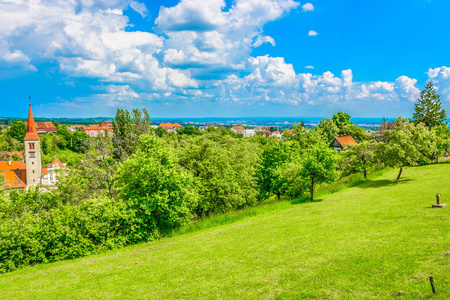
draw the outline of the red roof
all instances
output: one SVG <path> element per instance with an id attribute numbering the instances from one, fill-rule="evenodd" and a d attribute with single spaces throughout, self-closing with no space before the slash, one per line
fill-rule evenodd
<path id="1" fill-rule="evenodd" d="M 158 127 L 163 127 L 167 129 L 179 128 L 183 127 L 180 124 L 176 123 L 162 123 L 158 125 L 160 126 Z"/>
<path id="2" fill-rule="evenodd" d="M 0 161 L 7 161 L 11 159 L 12 161 L 12 157 L 15 155 L 19 156 L 23 161 L 24 157 L 24 152 L 22 151 L 0 151 Z"/>
<path id="3" fill-rule="evenodd" d="M 14 161 L 10 162 L 0 162 L 0 172 L 5 178 L 6 184 L 5 188 L 24 188 L 26 180 L 26 164 L 22 161 Z"/>
<path id="4" fill-rule="evenodd" d="M 50 168 L 56 163 L 59 167 L 64 168 L 65 168 L 64 164 L 61 163 L 57 157 L 53 158 L 55 159 L 47 166 Z"/>
<path id="5" fill-rule="evenodd" d="M 232 128 L 236 130 L 244 130 L 246 129 L 242 126 L 233 126 Z"/>
<path id="6" fill-rule="evenodd" d="M 350 144 L 351 145 L 356 145 L 357 143 L 352 136 L 344 136 L 342 137 L 336 137 L 336 140 L 343 146 Z"/>
<path id="7" fill-rule="evenodd" d="M 31 106 L 31 104 L 30 103 L 29 110 L 27 126 L 27 131 L 24 139 L 27 140 L 39 140 L 39 137 L 37 133 L 36 126 L 33 116 Z"/>

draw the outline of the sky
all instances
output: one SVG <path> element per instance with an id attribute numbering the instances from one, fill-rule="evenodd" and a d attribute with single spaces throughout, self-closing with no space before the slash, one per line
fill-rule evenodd
<path id="1" fill-rule="evenodd" d="M 446 0 L 310 0 L 301 2 L 292 0 L 150 0 L 0 0 L 0 117 L 26 117 L 30 94 L 34 117 L 113 117 L 117 109 L 146 108 L 152 117 L 329 117 L 338 111 L 344 111 L 355 117 L 411 117 L 421 90 L 431 81 L 441 96 L 443 108 L 450 112 L 450 27 L 447 23 L 450 1 Z"/>

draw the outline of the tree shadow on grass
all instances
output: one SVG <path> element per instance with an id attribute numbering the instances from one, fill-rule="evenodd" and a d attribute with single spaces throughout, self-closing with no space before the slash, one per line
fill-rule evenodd
<path id="1" fill-rule="evenodd" d="M 397 182 L 394 180 L 387 180 L 384 179 L 380 180 L 376 180 L 370 181 L 366 183 L 359 186 L 358 187 L 363 189 L 376 188 L 391 186 L 400 185 L 408 183 L 413 181 L 415 180 L 409 179 L 401 179 Z"/>
<path id="2" fill-rule="evenodd" d="M 310 197 L 308 197 L 304 196 L 306 197 L 301 197 L 295 198 L 291 200 L 291 204 L 295 205 L 302 204 L 311 203 L 315 203 L 321 202 L 324 200 L 322 199 L 314 199 L 314 201 L 312 202 L 311 201 Z"/>

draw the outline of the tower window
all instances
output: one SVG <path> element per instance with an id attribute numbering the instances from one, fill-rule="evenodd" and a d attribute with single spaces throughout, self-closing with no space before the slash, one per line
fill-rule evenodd
<path id="1" fill-rule="evenodd" d="M 28 157 L 32 158 L 35 158 L 35 152 L 30 152 L 30 156 Z"/>
<path id="2" fill-rule="evenodd" d="M 35 143 L 30 143 L 29 145 L 29 149 L 32 150 L 36 149 L 35 148 Z"/>
<path id="3" fill-rule="evenodd" d="M 35 170 L 32 170 L 33 175 L 35 172 Z"/>

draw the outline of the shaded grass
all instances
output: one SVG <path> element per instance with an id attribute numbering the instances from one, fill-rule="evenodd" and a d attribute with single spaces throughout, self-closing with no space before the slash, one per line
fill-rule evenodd
<path id="1" fill-rule="evenodd" d="M 257 206 L 263 213 L 244 216 L 247 212 L 240 212 L 243 217 L 231 224 L 218 225 L 231 220 L 215 221 L 217 226 L 177 235 L 159 241 L 133 246 L 99 255 L 27 268 L 0 276 L 0 299 L 191 299 L 301 299 L 305 298 L 320 299 L 450 299 L 450 209 L 429 209 L 435 198 L 435 194 L 439 192 L 444 203 L 450 203 L 450 188 L 447 177 L 450 172 L 449 164 L 404 169 L 403 182 L 393 184 L 398 170 L 391 170 L 358 186 L 329 194 L 324 191 L 317 202 L 294 205 L 287 201 Z M 438 294 L 432 295 L 428 277 L 433 275 Z"/>

